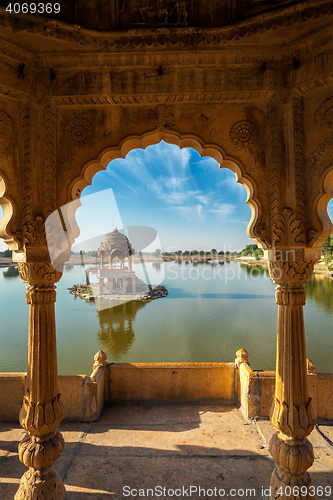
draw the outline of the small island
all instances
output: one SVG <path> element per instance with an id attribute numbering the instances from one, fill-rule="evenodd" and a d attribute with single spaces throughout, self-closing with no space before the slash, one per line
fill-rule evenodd
<path id="1" fill-rule="evenodd" d="M 107 234 L 98 250 L 98 255 L 100 258 L 100 266 L 92 268 L 86 270 L 86 284 L 74 285 L 69 289 L 70 293 L 86 300 L 95 300 L 99 308 L 104 308 L 109 300 L 151 300 L 164 297 L 168 295 L 168 291 L 164 286 L 148 284 L 137 277 L 132 267 L 132 256 L 136 253 L 127 237 L 116 229 Z M 90 283 L 90 272 L 97 272 L 97 283 Z M 145 264 L 142 258 L 142 263 L 145 270 Z"/>

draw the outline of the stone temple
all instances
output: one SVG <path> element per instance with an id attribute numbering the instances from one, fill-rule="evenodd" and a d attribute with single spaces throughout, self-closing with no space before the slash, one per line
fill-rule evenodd
<path id="1" fill-rule="evenodd" d="M 99 295 L 105 295 L 108 291 L 110 294 L 123 293 L 137 293 L 137 288 L 141 290 L 143 282 L 137 278 L 132 268 L 132 258 L 134 251 L 127 237 L 116 229 L 105 236 L 104 240 L 98 250 L 98 255 L 100 258 L 100 266 L 98 269 L 97 276 L 99 283 Z M 107 280 L 107 290 L 104 289 L 104 280 Z M 108 267 L 104 266 L 105 260 L 108 260 Z"/>

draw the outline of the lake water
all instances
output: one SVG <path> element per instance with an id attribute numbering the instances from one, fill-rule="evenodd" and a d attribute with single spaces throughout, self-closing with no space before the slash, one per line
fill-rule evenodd
<path id="1" fill-rule="evenodd" d="M 234 360 L 236 351 L 244 347 L 250 354 L 249 360 L 253 369 L 275 370 L 277 309 L 274 296 L 275 287 L 264 268 L 252 268 L 233 261 L 229 262 L 172 262 L 160 264 L 146 263 L 151 282 L 163 284 L 170 291 L 167 297 L 148 302 L 130 301 L 99 312 L 94 302 L 87 302 L 70 294 L 68 290 L 73 284 L 84 283 L 85 279 L 84 266 L 67 267 L 61 280 L 57 285 L 56 319 L 57 325 L 58 368 L 60 374 L 91 374 L 94 354 L 100 349 L 107 353 L 109 362 L 229 362 Z M 0 281 L 1 320 L 0 329 L 0 372 L 26 371 L 28 331 L 28 307 L 25 302 L 25 287 L 18 275 L 16 268 L 0 268 Z M 315 363 L 317 372 L 333 372 L 333 347 L 332 343 L 333 323 L 333 279 L 313 276 L 307 286 L 307 303 L 304 310 L 307 347 L 307 356 Z M 139 264 L 133 266 L 139 277 L 143 278 L 142 270 Z"/>

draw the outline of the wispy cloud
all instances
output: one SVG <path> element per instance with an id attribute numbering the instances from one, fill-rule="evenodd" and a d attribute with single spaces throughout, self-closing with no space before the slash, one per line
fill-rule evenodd
<path id="1" fill-rule="evenodd" d="M 216 202 L 213 207 L 214 208 L 209 209 L 209 212 L 215 213 L 217 215 L 225 217 L 225 218 L 236 209 L 236 205 L 234 205 L 227 203 L 222 203 L 218 204 Z"/>

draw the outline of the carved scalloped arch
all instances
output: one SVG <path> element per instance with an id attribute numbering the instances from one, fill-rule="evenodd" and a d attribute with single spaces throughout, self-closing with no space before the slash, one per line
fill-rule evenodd
<path id="1" fill-rule="evenodd" d="M 19 239 L 12 234 L 10 232 L 9 226 L 15 214 L 16 210 L 16 206 L 13 200 L 7 193 L 8 182 L 4 173 L 0 170 L 0 204 L 3 210 L 3 215 L 0 221 L 0 237 L 7 243 L 10 250 L 18 250 L 20 244 Z"/>
<path id="2" fill-rule="evenodd" d="M 333 197 L 333 165 L 331 165 L 325 169 L 319 180 L 320 192 L 315 199 L 313 209 L 320 222 L 321 230 L 315 232 L 312 236 L 310 231 L 310 236 L 309 247 L 320 248 L 327 238 L 333 231 L 333 223 L 328 214 L 327 208 L 329 202 Z"/>
<path id="3" fill-rule="evenodd" d="M 79 234 L 79 229 L 75 220 L 75 213 L 77 209 L 81 204 L 79 200 L 82 192 L 85 187 L 91 184 L 93 178 L 96 173 L 107 168 L 108 164 L 113 160 L 119 158 L 125 158 L 128 153 L 134 149 L 144 149 L 151 145 L 157 144 L 162 140 L 170 144 L 174 144 L 181 148 L 192 148 L 198 152 L 201 157 L 208 156 L 213 158 L 219 163 L 220 167 L 226 167 L 233 171 L 236 177 L 236 181 L 242 184 L 246 189 L 248 196 L 246 202 L 251 207 L 251 218 L 246 233 L 265 249 L 268 247 L 264 242 L 254 236 L 253 230 L 259 215 L 260 207 L 260 202 L 257 196 L 257 187 L 255 181 L 249 175 L 244 172 L 244 168 L 239 160 L 233 157 L 226 156 L 222 148 L 215 144 L 205 144 L 203 140 L 199 137 L 194 135 L 185 135 L 173 130 L 160 130 L 150 131 L 140 136 L 130 136 L 125 138 L 116 146 L 105 149 L 101 153 L 97 158 L 86 163 L 82 170 L 81 176 L 73 181 L 70 187 L 69 202 L 62 211 L 67 229 L 70 228 L 69 240 L 72 242 Z M 77 202 L 73 205 L 72 200 Z"/>

